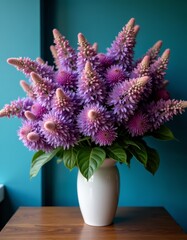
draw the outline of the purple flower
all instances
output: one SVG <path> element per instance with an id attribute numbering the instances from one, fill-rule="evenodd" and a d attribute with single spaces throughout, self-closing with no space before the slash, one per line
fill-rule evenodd
<path id="1" fill-rule="evenodd" d="M 6 61 L 10 64 L 14 66 L 19 70 L 23 72 L 25 75 L 29 77 L 32 72 L 36 72 L 35 73 L 40 75 L 42 78 L 46 78 L 53 79 L 55 71 L 54 73 L 53 67 L 47 65 L 47 63 L 43 64 L 40 63 L 36 61 L 34 61 L 29 58 L 10 58 Z"/>
<path id="2" fill-rule="evenodd" d="M 0 117 L 11 117 L 16 116 L 16 117 L 25 119 L 25 117 L 24 112 L 31 109 L 31 107 L 33 103 L 33 101 L 27 98 L 21 98 L 23 99 L 18 98 L 18 100 L 13 101 L 9 104 L 6 104 L 2 110 L 0 112 Z"/>
<path id="3" fill-rule="evenodd" d="M 55 92 L 56 86 L 55 84 L 48 79 L 47 78 L 43 78 L 37 74 L 33 72 L 32 71 L 31 76 L 33 83 L 34 86 L 33 87 L 35 93 L 37 97 L 38 102 L 43 106 L 49 109 L 50 109 L 51 104 L 51 100 Z"/>
<path id="4" fill-rule="evenodd" d="M 160 89 L 163 85 L 164 79 L 165 73 L 166 75 L 165 69 L 166 71 L 169 59 L 170 51 L 169 49 L 166 49 L 160 58 L 154 62 L 151 66 L 151 72 L 152 82 L 154 90 Z"/>
<path id="5" fill-rule="evenodd" d="M 100 77 L 97 73 L 92 67 L 90 62 L 86 62 L 86 65 L 84 70 L 78 83 L 78 89 L 77 93 L 80 98 L 82 99 L 85 104 L 100 103 L 102 103 L 105 97 L 105 94 L 104 83 Z"/>
<path id="6" fill-rule="evenodd" d="M 124 81 L 126 77 L 125 73 L 122 67 L 123 66 L 117 65 L 112 65 L 111 67 L 107 69 L 105 76 L 107 84 L 112 87 L 117 83 Z"/>
<path id="7" fill-rule="evenodd" d="M 59 86 L 63 87 L 64 90 L 68 90 L 72 91 L 71 90 L 75 91 L 77 86 L 77 74 L 70 72 L 62 70 L 59 69 L 56 75 L 56 81 L 59 85 Z"/>
<path id="8" fill-rule="evenodd" d="M 149 122 L 147 116 L 141 112 L 139 110 L 138 112 L 134 114 L 134 115 L 130 117 L 129 121 L 126 124 L 125 122 L 125 126 L 127 130 L 132 137 L 139 136 L 143 136 L 150 128 Z"/>
<path id="9" fill-rule="evenodd" d="M 97 53 L 94 47 L 90 45 L 82 33 L 79 33 L 78 36 L 78 42 L 79 44 L 78 51 L 79 49 L 77 63 L 78 73 L 81 74 L 81 73 L 84 69 L 87 61 L 89 61 L 92 65 L 95 70 L 99 64 L 99 59 L 98 61 Z"/>
<path id="10" fill-rule="evenodd" d="M 75 145 L 75 144 L 78 139 L 78 133 L 75 124 L 69 120 L 68 121 L 62 116 L 52 111 L 44 116 L 42 121 L 40 122 L 41 132 L 44 136 L 46 140 L 46 142 L 52 146 L 54 148 L 62 146 L 65 149 Z"/>
<path id="11" fill-rule="evenodd" d="M 113 126 L 109 126 L 109 127 L 102 129 L 102 128 L 97 131 L 96 133 L 92 138 L 93 141 L 100 146 L 112 145 L 112 143 L 116 140 L 117 136 L 117 134 L 115 130 L 116 130 Z"/>
<path id="12" fill-rule="evenodd" d="M 107 55 L 111 57 L 115 60 L 117 64 L 120 63 L 123 67 L 126 72 L 126 74 L 130 74 L 131 71 L 133 66 L 133 57 L 134 53 L 133 49 L 135 45 L 135 38 L 139 28 L 138 26 L 134 26 L 135 20 L 134 18 L 133 18 L 129 20 L 129 21 L 126 25 L 118 35 L 112 44 L 110 48 L 107 49 Z"/>
<path id="13" fill-rule="evenodd" d="M 71 95 L 64 92 L 61 88 L 57 88 L 53 99 L 52 104 L 51 106 L 53 110 L 64 117 L 72 118 L 76 110 L 76 114 L 78 114 L 78 108 L 76 102 L 74 102 L 74 100 L 71 96 Z"/>
<path id="14" fill-rule="evenodd" d="M 55 47 L 56 52 L 55 57 L 57 59 L 56 64 L 57 62 L 57 67 L 62 70 L 69 71 L 76 71 L 77 68 L 76 63 L 77 59 L 77 55 L 74 49 L 70 46 L 69 41 L 65 39 L 65 37 L 61 35 L 59 31 L 56 29 L 53 30 L 53 31 Z"/>
<path id="15" fill-rule="evenodd" d="M 149 121 L 153 129 L 157 129 L 166 122 L 172 119 L 173 119 L 174 116 L 178 114 L 182 114 L 182 113 L 187 106 L 187 101 L 181 101 L 172 99 L 166 100 L 161 100 L 163 99 L 159 100 L 159 101 L 148 104 L 147 109 L 147 114 Z"/>
<path id="16" fill-rule="evenodd" d="M 109 105 L 113 107 L 113 113 L 116 117 L 116 121 L 120 122 L 127 121 L 128 121 L 129 118 L 134 112 L 137 109 L 139 101 L 141 100 L 141 96 L 143 92 L 144 88 L 149 79 L 149 77 L 143 77 L 141 78 L 128 80 L 115 86 L 109 97 L 108 102 Z"/>
<path id="17" fill-rule="evenodd" d="M 78 125 L 80 132 L 84 134 L 86 136 L 94 136 L 98 130 L 102 128 L 103 130 L 106 129 L 109 122 L 112 122 L 112 118 L 108 111 L 107 111 L 105 107 L 101 106 L 98 104 L 93 104 L 85 107 L 78 116 Z"/>
<path id="18" fill-rule="evenodd" d="M 30 121 L 24 121 L 22 125 L 18 131 L 18 134 L 19 138 L 28 149 L 31 150 L 35 151 L 42 150 L 48 152 L 52 150 L 52 148 L 45 140 L 39 131 L 38 125 L 36 122 L 34 123 Z"/>

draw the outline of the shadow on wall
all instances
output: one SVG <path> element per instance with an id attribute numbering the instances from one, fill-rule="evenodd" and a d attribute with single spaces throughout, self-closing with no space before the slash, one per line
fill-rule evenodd
<path id="1" fill-rule="evenodd" d="M 5 224 L 10 218 L 13 214 L 14 212 L 11 202 L 10 198 L 6 189 L 5 187 L 5 193 L 4 191 L 5 196 L 3 201 L 0 204 L 0 231 L 4 226 Z"/>

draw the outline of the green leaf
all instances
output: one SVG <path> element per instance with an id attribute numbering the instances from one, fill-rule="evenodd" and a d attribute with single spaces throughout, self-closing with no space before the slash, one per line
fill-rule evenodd
<path id="1" fill-rule="evenodd" d="M 129 146 L 133 146 L 139 148 L 140 149 L 139 145 L 134 141 L 129 139 L 125 139 L 124 141 L 125 145 Z"/>
<path id="2" fill-rule="evenodd" d="M 69 150 L 64 150 L 63 155 L 63 160 L 64 164 L 68 169 L 72 170 L 76 165 L 77 158 L 76 160 L 77 152 L 75 149 L 76 148 L 71 147 L 73 148 L 67 149 Z"/>
<path id="3" fill-rule="evenodd" d="M 30 171 L 30 176 L 31 178 L 36 176 L 43 165 L 51 160 L 57 153 L 61 148 L 58 148 L 49 153 L 45 153 L 41 154 L 41 153 L 42 152 L 38 153 L 38 156 L 34 156 L 32 160 Z"/>
<path id="4" fill-rule="evenodd" d="M 164 125 L 162 126 L 157 130 L 156 130 L 150 134 L 154 137 L 155 138 L 156 138 L 160 140 L 174 140 L 175 138 L 172 132 L 169 128 Z"/>
<path id="5" fill-rule="evenodd" d="M 34 162 L 36 158 L 37 158 L 42 155 L 46 153 L 41 150 L 40 150 L 34 154 L 32 160 L 32 162 Z"/>
<path id="6" fill-rule="evenodd" d="M 84 177 L 88 180 L 100 166 L 103 162 L 106 157 L 106 155 L 105 151 L 101 148 L 97 147 L 91 148 L 92 147 L 88 147 L 86 148 L 82 148 L 78 151 L 77 158 L 78 164 L 80 171 Z"/>
<path id="7" fill-rule="evenodd" d="M 109 147 L 107 147 L 107 153 L 110 158 L 112 158 L 117 161 L 122 162 L 127 164 L 127 155 L 124 149 L 117 143 L 114 144 Z"/>
<path id="8" fill-rule="evenodd" d="M 159 155 L 156 150 L 147 146 L 147 150 L 148 158 L 147 162 L 146 169 L 154 175 L 157 170 L 159 166 L 160 160 Z"/>
<path id="9" fill-rule="evenodd" d="M 130 146 L 128 149 L 133 156 L 140 162 L 145 166 L 146 166 L 148 157 L 147 154 L 146 147 L 146 143 L 143 141 L 139 142 L 141 141 L 136 141 L 136 144 L 138 144 L 139 148 L 138 148 L 134 146 Z"/>

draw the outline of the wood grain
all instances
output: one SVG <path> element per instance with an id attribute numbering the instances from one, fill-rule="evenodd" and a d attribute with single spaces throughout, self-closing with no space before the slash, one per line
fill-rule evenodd
<path id="1" fill-rule="evenodd" d="M 29 239 L 38 240 L 57 240 L 61 239 L 68 240 L 116 240 L 120 239 L 131 240 L 176 240 L 187 240 L 187 236 L 171 217 L 164 208 L 152 207 L 119 207 L 117 211 L 116 216 L 112 225 L 104 227 L 94 227 L 84 224 L 79 208 L 73 207 L 20 207 L 0 233 L 0 240 L 6 240 L 10 239 L 15 240 L 31 240 Z"/>

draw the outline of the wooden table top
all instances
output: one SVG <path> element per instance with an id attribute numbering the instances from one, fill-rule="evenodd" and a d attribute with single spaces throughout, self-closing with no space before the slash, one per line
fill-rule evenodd
<path id="1" fill-rule="evenodd" d="M 15 240 L 41 240 L 57 240 L 61 239 L 68 240 L 123 240 L 187 240 L 187 236 L 171 217 L 165 209 L 160 207 L 119 207 L 117 211 L 116 216 L 112 225 L 103 227 L 94 227 L 84 224 L 79 208 L 75 207 L 20 207 L 0 233 L 0 240 L 6 240 L 10 239 Z"/>

